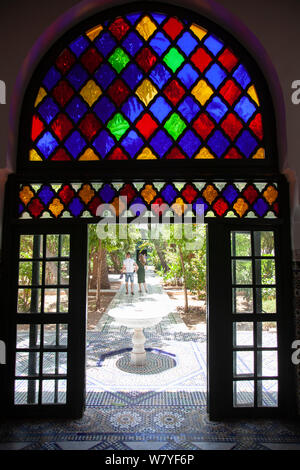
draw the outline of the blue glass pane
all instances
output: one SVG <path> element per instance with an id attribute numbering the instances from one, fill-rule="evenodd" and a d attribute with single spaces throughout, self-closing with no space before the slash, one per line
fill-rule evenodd
<path id="1" fill-rule="evenodd" d="M 130 210 L 137 216 L 141 215 L 145 212 L 147 208 L 144 201 L 139 197 L 136 197 L 132 202 L 129 207 Z"/>
<path id="2" fill-rule="evenodd" d="M 99 194 L 101 198 L 105 203 L 109 203 L 115 196 L 116 191 L 108 184 L 105 184 L 101 189 L 99 192 Z"/>
<path id="3" fill-rule="evenodd" d="M 133 32 L 130 32 L 129 34 L 123 42 L 123 44 L 122 45 L 131 56 L 134 56 L 139 50 L 143 45 L 143 43 L 141 39 Z"/>
<path id="4" fill-rule="evenodd" d="M 25 207 L 21 202 L 18 206 L 18 215 L 21 215 L 23 212 L 25 208 Z"/>
<path id="5" fill-rule="evenodd" d="M 266 202 L 261 198 L 259 198 L 255 203 L 253 206 L 254 209 L 260 217 L 264 216 L 264 215 L 267 211 L 268 210 L 268 206 Z"/>
<path id="6" fill-rule="evenodd" d="M 125 70 L 122 75 L 123 80 L 124 79 L 131 89 L 134 89 L 139 82 L 143 79 L 144 75 L 142 71 L 134 64 L 130 64 Z"/>
<path id="7" fill-rule="evenodd" d="M 150 110 L 153 114 L 160 122 L 163 121 L 166 116 L 170 113 L 171 109 L 169 105 L 163 97 L 158 97 L 151 107 L 150 106 Z"/>
<path id="8" fill-rule="evenodd" d="M 161 192 L 162 195 L 168 204 L 171 204 L 174 200 L 178 193 L 177 192 L 171 184 L 168 184 Z"/>
<path id="9" fill-rule="evenodd" d="M 247 158 L 252 154 L 257 145 L 257 142 L 255 138 L 246 130 L 245 130 L 237 140 L 236 143 L 237 146 L 241 151 Z"/>
<path id="10" fill-rule="evenodd" d="M 48 91 L 52 90 L 52 89 L 57 83 L 60 79 L 61 77 L 61 73 L 53 66 L 52 66 L 47 73 L 43 81 L 43 85 L 45 86 Z"/>
<path id="11" fill-rule="evenodd" d="M 220 158 L 224 153 L 228 147 L 229 146 L 229 142 L 219 130 L 218 130 L 214 132 L 214 133 L 208 141 L 208 145 L 213 152 Z"/>
<path id="12" fill-rule="evenodd" d="M 190 97 L 189 96 L 179 105 L 178 110 L 188 122 L 190 122 L 200 110 L 200 108 L 196 102 Z"/>
<path id="13" fill-rule="evenodd" d="M 195 82 L 199 77 L 198 73 L 196 72 L 190 64 L 186 64 L 179 72 L 177 76 L 185 86 L 189 89 Z"/>
<path id="14" fill-rule="evenodd" d="M 74 131 L 66 141 L 65 146 L 68 150 L 73 156 L 75 158 L 80 154 L 82 149 L 85 147 L 86 143 L 79 132 L 78 131 Z"/>
<path id="15" fill-rule="evenodd" d="M 206 201 L 201 197 L 194 202 L 192 207 L 193 207 L 194 212 L 196 212 L 196 214 L 200 216 L 204 214 L 207 210 L 208 209 L 208 205 Z"/>
<path id="16" fill-rule="evenodd" d="M 177 44 L 184 53 L 185 53 L 188 57 L 193 50 L 194 50 L 198 43 L 192 36 L 189 32 L 185 32 L 182 36 L 178 41 Z"/>
<path id="17" fill-rule="evenodd" d="M 135 156 L 138 151 L 142 146 L 144 144 L 142 139 L 138 136 L 136 132 L 132 130 L 128 134 L 122 141 L 122 145 L 132 158 Z"/>
<path id="18" fill-rule="evenodd" d="M 159 24 L 161 24 L 164 20 L 166 17 L 167 16 L 159 13 L 152 13 L 151 15 L 154 20 Z"/>
<path id="19" fill-rule="evenodd" d="M 103 55 L 105 57 L 111 52 L 114 47 L 115 47 L 116 43 L 112 36 L 109 32 L 105 32 L 100 35 L 95 42 L 95 44 L 97 48 Z"/>
<path id="20" fill-rule="evenodd" d="M 218 97 L 214 97 L 211 102 L 210 102 L 206 108 L 207 112 L 209 113 L 211 117 L 213 117 L 216 122 L 219 122 L 223 117 L 227 111 L 228 109 L 224 102 Z"/>
<path id="21" fill-rule="evenodd" d="M 127 102 L 122 106 L 122 111 L 128 119 L 132 122 L 140 115 L 144 108 L 140 102 L 140 101 L 135 98 L 136 97 L 132 97 L 127 100 Z"/>
<path id="22" fill-rule="evenodd" d="M 231 204 L 237 198 L 239 194 L 235 188 L 231 185 L 228 185 L 223 192 L 223 195 L 227 201 L 228 202 Z"/>
<path id="23" fill-rule="evenodd" d="M 172 144 L 172 142 L 170 138 L 166 135 L 164 131 L 160 130 L 159 130 L 157 134 L 155 136 L 151 141 L 150 143 L 153 148 L 157 154 L 161 157 L 165 154 Z"/>
<path id="24" fill-rule="evenodd" d="M 255 107 L 247 97 L 242 97 L 239 102 L 238 102 L 234 108 L 235 112 L 246 122 L 248 121 L 255 111 L 256 109 Z"/>
<path id="25" fill-rule="evenodd" d="M 87 107 L 83 102 L 82 100 L 77 97 L 75 97 L 68 105 L 66 108 L 66 111 L 73 121 L 76 123 L 83 117 L 86 112 L 88 108 Z"/>
<path id="26" fill-rule="evenodd" d="M 157 86 L 161 89 L 163 87 L 170 77 L 171 76 L 167 69 L 161 64 L 158 64 L 152 71 L 150 75 L 150 77 Z"/>
<path id="27" fill-rule="evenodd" d="M 71 70 L 68 75 L 67 77 L 69 81 L 73 86 L 76 90 L 79 90 L 87 79 L 88 78 L 88 74 L 87 73 L 80 64 L 76 64 Z"/>
<path id="28" fill-rule="evenodd" d="M 139 18 L 140 18 L 141 14 L 142 13 L 131 13 L 127 15 L 126 16 L 126 17 L 131 24 L 134 25 Z"/>
<path id="29" fill-rule="evenodd" d="M 219 51 L 223 48 L 224 44 L 218 39 L 215 37 L 211 35 L 204 41 L 205 46 L 215 55 L 217 55 Z"/>
<path id="30" fill-rule="evenodd" d="M 159 56 L 162 55 L 169 46 L 170 44 L 170 42 L 162 32 L 159 32 L 155 34 L 155 36 L 151 39 L 150 44 L 151 46 Z"/>
<path id="31" fill-rule="evenodd" d="M 98 151 L 100 155 L 104 158 L 106 155 L 111 149 L 115 144 L 115 143 L 112 137 L 104 130 L 100 132 L 100 133 L 96 138 L 93 143 L 94 148 Z"/>
<path id="32" fill-rule="evenodd" d="M 50 132 L 46 132 L 40 140 L 38 141 L 37 146 L 46 159 L 51 155 L 58 145 L 58 143 L 51 133 Z"/>
<path id="33" fill-rule="evenodd" d="M 86 50 L 89 45 L 89 41 L 83 36 L 81 36 L 78 38 L 70 44 L 70 47 L 71 49 L 78 58 L 85 50 Z"/>
<path id="34" fill-rule="evenodd" d="M 103 97 L 98 101 L 94 107 L 94 111 L 104 124 L 108 120 L 115 110 L 116 109 L 114 105 L 107 97 Z"/>
<path id="35" fill-rule="evenodd" d="M 190 130 L 188 130 L 180 140 L 179 145 L 182 149 L 187 155 L 190 158 L 194 155 L 199 148 L 201 144 L 201 142 L 199 138 L 195 136 L 195 134 Z"/>
<path id="36" fill-rule="evenodd" d="M 72 215 L 76 216 L 76 217 L 80 215 L 84 208 L 84 206 L 83 204 L 78 197 L 75 197 L 71 202 L 68 207 L 68 208 L 72 214 Z"/>
<path id="37" fill-rule="evenodd" d="M 38 195 L 42 202 L 46 205 L 48 205 L 54 194 L 54 193 L 51 188 L 52 187 L 47 186 L 43 186 L 41 190 L 38 193 Z"/>
<path id="38" fill-rule="evenodd" d="M 227 75 L 226 74 L 219 66 L 218 64 L 213 64 L 210 68 L 205 74 L 206 77 L 209 81 L 214 87 L 214 88 L 218 88 L 221 83 L 223 82 Z"/>
<path id="39" fill-rule="evenodd" d="M 116 75 L 113 69 L 107 64 L 104 64 L 99 67 L 99 69 L 95 72 L 94 76 L 101 88 L 105 90 L 111 83 L 115 77 Z"/>
<path id="40" fill-rule="evenodd" d="M 233 76 L 240 85 L 245 89 L 250 82 L 251 80 L 248 74 L 248 73 L 242 64 L 240 64 L 237 69 L 234 73 Z"/>
<path id="41" fill-rule="evenodd" d="M 42 103 L 39 107 L 38 110 L 39 113 L 48 125 L 52 121 L 59 111 L 58 107 L 52 99 L 47 97 Z"/>

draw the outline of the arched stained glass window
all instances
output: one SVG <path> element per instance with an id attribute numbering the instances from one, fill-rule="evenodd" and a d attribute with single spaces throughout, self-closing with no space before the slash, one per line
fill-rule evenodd
<path id="1" fill-rule="evenodd" d="M 244 63 L 236 50 L 207 28 L 189 18 L 184 19 L 157 12 L 135 12 L 119 16 L 87 29 L 59 50 L 50 68 L 49 61 L 41 82 L 36 84 L 32 106 L 30 145 L 26 152 L 26 159 L 32 162 L 65 161 L 193 159 L 216 160 L 262 160 L 266 158 L 262 112 L 259 93 L 249 69 Z"/>

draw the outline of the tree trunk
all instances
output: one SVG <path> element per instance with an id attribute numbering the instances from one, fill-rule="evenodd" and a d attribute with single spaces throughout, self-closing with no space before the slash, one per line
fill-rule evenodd
<path id="1" fill-rule="evenodd" d="M 183 277 L 184 298 L 185 303 L 184 308 L 185 313 L 189 312 L 188 311 L 188 295 L 187 290 L 186 273 L 184 263 L 184 261 L 182 251 L 180 246 L 178 246 L 180 258 L 181 265 Z"/>
<path id="2" fill-rule="evenodd" d="M 92 261 L 93 261 L 93 265 L 91 273 L 90 288 L 91 289 L 97 289 L 97 280 L 98 266 L 98 262 L 97 251 L 94 251 L 91 257 Z"/>
<path id="3" fill-rule="evenodd" d="M 154 244 L 157 254 L 159 258 L 164 271 L 165 272 L 169 271 L 170 268 L 169 267 L 165 259 L 164 253 L 163 252 L 158 241 L 156 240 L 154 240 Z"/>
<path id="4" fill-rule="evenodd" d="M 110 255 L 111 260 L 113 264 L 114 270 L 117 274 L 118 273 L 121 271 L 122 265 L 118 256 L 117 252 L 111 252 Z"/>
<path id="5" fill-rule="evenodd" d="M 103 252 L 101 244 L 101 240 L 99 240 L 98 254 L 97 259 L 97 284 L 96 303 L 96 310 L 99 311 L 101 307 L 101 277 L 100 273 L 102 272 L 102 256 Z"/>
<path id="6" fill-rule="evenodd" d="M 106 249 L 101 249 L 101 258 L 102 258 L 100 274 L 101 284 L 101 288 L 104 289 L 110 289 L 110 283 L 108 275 L 107 255 L 107 253 Z"/>

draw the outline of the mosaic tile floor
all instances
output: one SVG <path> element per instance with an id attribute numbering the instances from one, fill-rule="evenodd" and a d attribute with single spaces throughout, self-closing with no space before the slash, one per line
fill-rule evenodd
<path id="1" fill-rule="evenodd" d="M 125 353 L 105 357 L 99 368 L 99 356 L 114 349 L 118 350 L 130 346 L 131 332 L 125 328 L 116 325 L 107 314 L 102 318 L 99 325 L 99 331 L 88 331 L 87 352 L 87 406 L 83 418 L 75 420 L 32 420 L 6 421 L 0 425 L 0 450 L 8 449 L 49 450 L 165 450 L 188 450 L 291 449 L 300 449 L 300 427 L 297 422 L 272 420 L 247 420 L 219 422 L 210 421 L 206 411 L 206 338 L 205 325 L 199 325 L 195 331 L 188 330 L 176 313 L 167 316 L 157 327 L 145 330 L 146 346 L 154 346 L 167 352 L 176 352 L 176 367 L 169 368 L 157 374 L 148 375 L 127 373 L 116 368 L 115 364 Z"/>

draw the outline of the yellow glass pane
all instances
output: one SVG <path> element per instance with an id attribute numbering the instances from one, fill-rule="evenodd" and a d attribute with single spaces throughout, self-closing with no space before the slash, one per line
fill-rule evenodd
<path id="1" fill-rule="evenodd" d="M 251 85 L 248 90 L 249 91 L 247 91 L 250 97 L 255 101 L 258 106 L 260 105 L 257 93 L 255 88 L 254 85 Z"/>
<path id="2" fill-rule="evenodd" d="M 248 205 L 244 199 L 240 198 L 238 198 L 233 207 L 240 217 L 242 217 L 248 208 Z"/>
<path id="3" fill-rule="evenodd" d="M 79 160 L 89 161 L 94 160 L 99 160 L 99 158 L 91 148 L 89 148 L 80 156 Z"/>
<path id="4" fill-rule="evenodd" d="M 97 25 L 99 26 L 96 26 L 87 31 L 86 30 L 86 34 L 92 42 L 93 42 L 100 33 L 103 29 L 102 25 Z"/>
<path id="5" fill-rule="evenodd" d="M 273 186 L 268 186 L 264 192 L 263 191 L 263 195 L 266 200 L 270 205 L 274 203 L 274 202 L 277 198 L 278 197 L 278 193 L 277 189 Z"/>
<path id="6" fill-rule="evenodd" d="M 215 158 L 211 153 L 206 147 L 203 147 L 200 151 L 195 157 L 195 159 L 213 159 Z"/>
<path id="7" fill-rule="evenodd" d="M 264 148 L 259 148 L 255 154 L 252 158 L 255 159 L 265 159 L 265 152 Z"/>
<path id="8" fill-rule="evenodd" d="M 29 153 L 29 160 L 32 161 L 41 161 L 43 160 L 40 155 L 39 155 L 35 149 L 31 149 Z"/>
<path id="9" fill-rule="evenodd" d="M 81 89 L 80 94 L 89 105 L 91 107 L 98 99 L 102 93 L 101 89 L 100 88 L 93 80 L 89 80 L 83 88 Z"/>
<path id="10" fill-rule="evenodd" d="M 183 214 L 187 207 L 182 198 L 177 198 L 174 204 L 171 205 L 172 209 L 178 216 L 182 214 Z"/>
<path id="11" fill-rule="evenodd" d="M 24 186 L 20 192 L 19 194 L 20 198 L 24 205 L 27 205 L 34 196 L 34 194 L 29 186 Z"/>
<path id="12" fill-rule="evenodd" d="M 213 93 L 213 89 L 209 87 L 205 81 L 201 79 L 192 90 L 192 93 L 195 97 L 201 104 L 203 106 Z"/>
<path id="13" fill-rule="evenodd" d="M 157 91 L 157 90 L 150 80 L 146 79 L 145 79 L 139 87 L 137 88 L 136 93 L 137 95 L 140 99 L 147 107 L 150 102 L 151 102 L 158 92 Z"/>
<path id="14" fill-rule="evenodd" d="M 147 160 L 152 159 L 157 159 L 157 158 L 152 152 L 150 148 L 147 147 L 142 150 L 142 152 L 138 155 L 137 159 Z"/>
<path id="15" fill-rule="evenodd" d="M 148 204 L 153 200 L 157 193 L 155 189 L 154 189 L 152 185 L 147 184 L 143 190 L 142 190 L 141 194 L 143 198 Z"/>
<path id="16" fill-rule="evenodd" d="M 195 24 L 192 24 L 190 28 L 195 35 L 200 39 L 198 40 L 202 40 L 205 35 L 207 34 L 207 30 L 206 30 Z"/>
<path id="17" fill-rule="evenodd" d="M 52 202 L 49 206 L 49 210 L 55 217 L 59 216 L 62 211 L 63 211 L 64 207 L 60 200 L 58 198 L 54 198 Z"/>
<path id="18" fill-rule="evenodd" d="M 34 106 L 37 107 L 38 105 L 43 99 L 47 94 L 46 90 L 42 87 L 39 90 L 39 91 L 36 98 Z"/>
<path id="19" fill-rule="evenodd" d="M 153 21 L 148 17 L 150 16 L 147 16 L 143 17 L 136 27 L 136 29 L 143 38 L 147 41 L 157 28 Z"/>
<path id="20" fill-rule="evenodd" d="M 202 194 L 203 196 L 206 200 L 208 202 L 211 204 L 213 200 L 217 197 L 218 193 L 212 185 L 208 185 L 205 189 Z"/>
<path id="21" fill-rule="evenodd" d="M 85 184 L 78 193 L 80 197 L 84 202 L 86 204 L 90 201 L 95 194 L 95 192 L 91 187 L 89 184 Z"/>
<path id="22" fill-rule="evenodd" d="M 112 203 L 111 203 L 115 210 L 115 213 L 117 216 L 123 212 L 125 208 L 125 204 L 123 202 L 121 198 L 117 197 L 115 197 Z"/>

